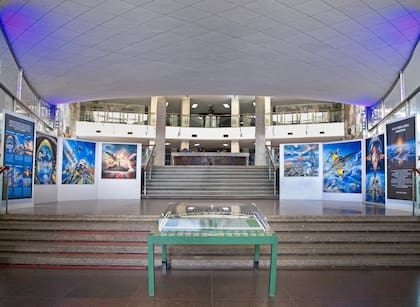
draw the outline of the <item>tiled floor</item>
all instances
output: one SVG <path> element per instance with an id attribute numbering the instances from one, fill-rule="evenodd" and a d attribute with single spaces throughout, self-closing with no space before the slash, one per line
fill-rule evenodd
<path id="1" fill-rule="evenodd" d="M 125 270 L 76 270 L 1 268 L 0 273 L 0 306 L 40 306 L 44 307 L 55 306 L 180 306 L 206 307 L 221 306 L 299 306 L 308 307 L 349 306 L 375 306 L 416 307 L 420 306 L 420 270 L 278 270 L 276 297 L 267 297 L 268 280 L 268 270 L 256 271 L 247 270 L 233 271 L 186 271 L 176 270 L 167 272 L 164 277 L 160 271 L 156 276 L 156 297 L 149 297 L 147 293 L 147 272 L 142 270 L 135 271 Z"/>
<path id="2" fill-rule="evenodd" d="M 163 275 L 161 271 L 156 271 L 156 297 L 149 297 L 147 293 L 147 270 L 121 270 L 4 268 L 0 269 L 0 306 L 122 306 L 213 306 L 295 306 L 313 307 L 320 306 L 371 306 L 420 307 L 420 269 L 407 270 L 382 269 L 368 270 L 362 269 L 342 270 L 336 269 L 314 270 L 278 270 L 276 296 L 272 298 L 268 297 L 268 270 L 172 270 Z M 170 200 L 92 200 L 87 201 L 38 204 L 31 208 L 9 209 L 11 214 L 37 214 L 158 215 L 164 210 Z M 349 202 L 251 200 L 267 215 L 411 215 L 411 211 L 387 208 L 380 206 Z M 198 203 L 207 203 L 209 201 L 191 200 L 184 201 Z M 226 202 L 238 203 L 238 201 L 221 200 L 212 203 Z"/>
<path id="3" fill-rule="evenodd" d="M 32 207 L 16 209 L 11 204 L 8 211 L 13 214 L 84 214 L 107 215 L 159 215 L 167 206 L 169 202 L 182 201 L 192 203 L 209 203 L 208 200 L 172 199 L 174 200 L 160 199 L 144 199 L 140 200 L 98 200 L 76 201 L 67 201 L 38 204 Z M 360 202 L 345 202 L 312 200 L 247 200 L 246 203 L 255 203 L 260 210 L 267 216 L 316 215 L 411 215 L 411 208 L 408 204 L 406 207 L 393 207 L 389 206 L 364 204 Z M 237 200 L 215 200 L 210 203 L 243 203 L 245 201 Z"/>

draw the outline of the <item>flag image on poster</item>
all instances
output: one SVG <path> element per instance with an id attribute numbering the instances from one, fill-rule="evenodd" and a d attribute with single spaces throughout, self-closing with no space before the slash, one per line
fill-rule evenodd
<path id="1" fill-rule="evenodd" d="M 361 141 L 351 141 L 347 142 L 333 143 L 323 144 L 323 191 L 329 193 L 361 193 L 361 170 L 362 166 L 361 155 Z"/>
<path id="2" fill-rule="evenodd" d="M 366 202 L 371 202 L 385 204 L 385 170 L 384 139 L 384 135 L 379 135 L 365 140 L 366 144 L 365 150 L 366 152 L 366 193 L 365 198 Z"/>
<path id="3" fill-rule="evenodd" d="M 7 113 L 5 113 L 5 130 L 4 153 L 4 165 L 9 167 L 7 179 L 8 181 L 8 198 L 11 199 L 32 198 L 32 177 L 33 159 L 35 123 L 28 119 Z M 4 191 L 3 189 L 3 199 L 5 199 Z"/>
<path id="4" fill-rule="evenodd" d="M 412 169 L 416 167 L 415 160 L 416 155 L 415 126 L 415 118 L 413 117 L 407 119 L 389 124 L 386 127 L 386 136 L 387 142 L 386 146 L 387 160 L 387 197 L 391 199 L 408 200 L 412 200 Z"/>
<path id="5" fill-rule="evenodd" d="M 63 152 L 62 175 L 62 184 L 94 184 L 95 155 L 96 143 L 76 140 L 68 139 L 63 139 Z"/>
<path id="6" fill-rule="evenodd" d="M 36 142 L 35 159 L 35 173 L 34 180 L 35 184 L 56 184 L 56 165 L 57 143 L 57 138 L 52 136 L 37 132 Z"/>
<path id="7" fill-rule="evenodd" d="M 319 144 L 293 144 L 289 145 L 284 145 L 284 177 L 293 177 L 310 176 L 314 177 L 319 176 Z"/>
<path id="8" fill-rule="evenodd" d="M 102 146 L 102 179 L 136 179 L 137 153 L 137 145 L 133 144 L 113 144 L 104 143 Z"/>

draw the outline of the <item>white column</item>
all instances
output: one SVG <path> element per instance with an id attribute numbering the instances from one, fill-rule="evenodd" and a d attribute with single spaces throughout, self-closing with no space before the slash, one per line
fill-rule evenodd
<path id="1" fill-rule="evenodd" d="M 240 108 L 239 97 L 235 95 L 231 98 L 231 127 L 239 127 L 240 125 Z M 240 147 L 239 140 L 232 140 L 231 143 L 231 152 L 240 152 Z"/>
<path id="2" fill-rule="evenodd" d="M 265 96 L 256 96 L 255 117 L 255 166 L 262 166 L 266 165 L 265 146 Z"/>
<path id="3" fill-rule="evenodd" d="M 406 96 L 405 89 L 405 79 L 403 71 L 400 71 L 400 96 L 401 102 L 405 100 Z"/>
<path id="4" fill-rule="evenodd" d="M 190 98 L 189 96 L 185 96 L 182 98 L 181 113 L 181 127 L 189 127 L 190 125 Z M 187 149 L 189 149 L 189 140 L 181 140 L 180 150 Z"/>
<path id="5" fill-rule="evenodd" d="M 239 140 L 232 140 L 231 143 L 231 151 L 232 153 L 236 153 L 240 152 L 240 145 Z"/>
<path id="6" fill-rule="evenodd" d="M 271 126 L 272 124 L 272 120 L 271 103 L 271 97 L 267 96 L 265 96 L 265 125 L 267 126 Z"/>
<path id="7" fill-rule="evenodd" d="M 156 101 L 156 128 L 155 151 L 155 165 L 161 166 L 165 166 L 165 155 L 166 121 L 166 97 L 162 96 L 157 96 Z"/>
<path id="8" fill-rule="evenodd" d="M 152 96 L 151 99 L 149 107 L 149 114 L 148 125 L 155 126 L 156 124 L 156 120 L 157 106 L 158 96 Z"/>
<path id="9" fill-rule="evenodd" d="M 16 97 L 20 100 L 22 100 L 22 94 L 23 76 L 23 69 L 20 68 L 18 71 L 17 86 Z"/>
<path id="10" fill-rule="evenodd" d="M 240 107 L 239 101 L 239 97 L 235 95 L 233 95 L 233 97 L 231 99 L 231 127 L 239 127 Z"/>
<path id="11" fill-rule="evenodd" d="M 189 149 L 189 140 L 182 140 L 180 146 L 180 151 L 184 150 L 185 149 Z"/>
<path id="12" fill-rule="evenodd" d="M 189 127 L 190 123 L 190 98 L 189 96 L 185 96 L 182 98 L 181 113 L 181 127 Z"/>

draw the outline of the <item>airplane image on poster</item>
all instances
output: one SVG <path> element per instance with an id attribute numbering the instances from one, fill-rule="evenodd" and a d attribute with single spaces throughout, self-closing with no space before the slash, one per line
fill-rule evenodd
<path id="1" fill-rule="evenodd" d="M 133 144 L 102 144 L 102 179 L 136 179 L 137 151 L 137 145 Z"/>
<path id="2" fill-rule="evenodd" d="M 296 144 L 292 145 L 284 145 L 284 177 L 293 177 L 310 176 L 314 177 L 319 176 L 319 144 Z"/>
<path id="3" fill-rule="evenodd" d="M 329 193 L 361 193 L 361 170 L 362 166 L 361 155 L 361 141 L 350 141 L 352 142 L 347 142 L 323 144 L 323 173 L 324 177 L 323 182 L 323 191 Z"/>
<path id="4" fill-rule="evenodd" d="M 95 155 L 95 143 L 68 139 L 63 139 L 63 154 L 62 177 L 62 184 L 94 184 Z"/>

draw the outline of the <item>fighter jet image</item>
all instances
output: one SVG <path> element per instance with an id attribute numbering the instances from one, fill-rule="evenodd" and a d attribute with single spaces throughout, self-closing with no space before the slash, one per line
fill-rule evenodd
<path id="1" fill-rule="evenodd" d="M 328 168 L 328 172 L 335 170 L 338 176 L 341 178 L 345 172 L 345 169 L 346 163 L 350 161 L 357 153 L 357 152 L 350 153 L 345 156 L 343 156 L 339 155 L 339 151 L 338 149 L 334 152 L 330 152 L 330 156 L 332 163 L 329 169 Z M 326 162 L 329 163 L 330 159 L 327 159 Z"/>

